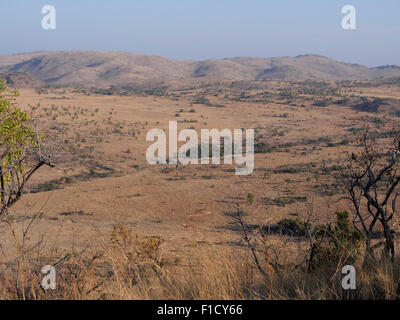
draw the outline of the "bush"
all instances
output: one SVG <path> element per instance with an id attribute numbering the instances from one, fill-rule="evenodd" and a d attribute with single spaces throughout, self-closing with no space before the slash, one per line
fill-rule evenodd
<path id="1" fill-rule="evenodd" d="M 312 226 L 307 226 L 303 221 L 302 223 L 299 219 L 289 218 L 285 218 L 281 220 L 276 224 L 280 227 L 282 234 L 294 235 L 295 236 L 304 236 L 306 233 L 307 227 L 311 227 Z"/>
<path id="2" fill-rule="evenodd" d="M 276 151 L 276 147 L 275 146 L 271 146 L 267 143 L 263 142 L 258 142 L 260 143 L 256 143 L 255 146 L 254 152 L 257 153 L 270 153 Z"/>
<path id="3" fill-rule="evenodd" d="M 322 266 L 335 268 L 339 265 L 354 264 L 359 256 L 362 239 L 362 235 L 356 230 L 354 228 L 349 218 L 349 213 L 346 211 L 340 211 L 336 213 L 336 222 L 334 226 L 323 227 L 319 226 L 314 231 L 315 237 L 317 240 L 312 249 L 312 253 L 310 259 L 310 267 L 315 270 L 317 266 Z"/>
<path id="4" fill-rule="evenodd" d="M 255 198 L 254 194 L 250 193 L 248 193 L 248 200 L 251 205 L 255 202 Z"/>

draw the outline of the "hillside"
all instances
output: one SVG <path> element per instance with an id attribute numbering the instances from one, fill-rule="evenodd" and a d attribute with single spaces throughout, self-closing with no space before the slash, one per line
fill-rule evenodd
<path id="1" fill-rule="evenodd" d="M 42 81 L 31 75 L 26 73 L 11 72 L 1 73 L 0 71 L 0 79 L 5 79 L 10 86 L 16 88 L 30 88 L 41 87 L 45 85 L 46 84 Z"/>
<path id="2" fill-rule="evenodd" d="M 270 79 L 285 80 L 301 80 L 305 79 L 320 80 L 362 80 L 400 76 L 400 66 L 386 66 L 371 68 L 361 65 L 338 62 L 322 56 L 312 55 L 302 55 L 295 57 L 267 58 L 230 58 L 218 60 L 194 61 L 172 60 L 158 56 L 127 53 L 86 51 L 72 51 L 68 52 L 52 51 L 0 56 L 0 73 L 24 73 L 32 76 L 48 84 L 99 87 L 107 88 L 112 86 L 121 87 L 161 83 L 170 80 L 191 80 L 195 79 L 212 80 L 266 80 Z"/>

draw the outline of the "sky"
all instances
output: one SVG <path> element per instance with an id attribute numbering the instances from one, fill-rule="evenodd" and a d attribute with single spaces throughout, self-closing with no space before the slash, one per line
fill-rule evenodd
<path id="1" fill-rule="evenodd" d="M 158 55 L 173 59 L 200 60 L 235 57 L 263 57 L 296 56 L 300 54 L 317 54 L 326 56 L 336 60 L 373 66 L 392 64 L 400 65 L 400 0 L 192 0 L 5 0 L 0 0 L 0 54 L 7 54 L 51 50 L 88 50 L 119 51 Z M 344 5 L 353 5 L 356 9 L 356 30 L 344 30 L 341 25 L 343 15 L 341 10 Z M 56 30 L 42 30 L 42 8 L 46 5 L 53 5 L 56 9 Z"/>

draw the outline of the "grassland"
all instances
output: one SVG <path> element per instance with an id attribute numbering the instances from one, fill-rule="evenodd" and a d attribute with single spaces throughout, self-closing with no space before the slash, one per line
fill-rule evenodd
<path id="1" fill-rule="evenodd" d="M 340 287 L 340 271 L 333 269 L 312 275 L 294 268 L 307 253 L 307 239 L 298 234 L 290 234 L 282 230 L 282 221 L 304 221 L 310 218 L 314 224 L 326 224 L 335 220 L 335 213 L 350 208 L 348 203 L 342 199 L 343 188 L 331 177 L 342 155 L 360 148 L 355 136 L 368 125 L 383 145 L 389 142 L 388 132 L 399 124 L 400 106 L 399 84 L 351 81 L 220 81 L 183 84 L 146 91 L 115 89 L 110 90 L 44 87 L 40 89 L 22 89 L 19 103 L 26 110 L 34 109 L 34 116 L 46 138 L 57 146 L 57 168 L 44 168 L 32 181 L 21 201 L 13 209 L 8 220 L 3 219 L 0 224 L 1 249 L 0 292 L 3 298 L 90 298 L 134 299 L 139 298 L 225 299 L 346 298 Z M 235 176 L 234 165 L 149 165 L 146 160 L 146 132 L 154 128 L 167 129 L 169 120 L 177 120 L 179 129 L 193 128 L 199 131 L 204 128 L 254 128 L 256 133 L 255 169 L 251 177 Z M 395 275 L 392 279 L 383 265 L 378 266 L 374 275 L 362 273 L 363 288 L 357 293 L 364 298 L 392 298 L 395 294 Z M 61 286 L 54 292 L 44 292 L 39 289 L 41 265 L 57 264 Z M 252 244 L 264 231 L 267 235 L 260 243 L 270 251 L 260 251 L 263 257 L 268 256 L 268 263 L 261 262 L 261 274 L 236 218 L 239 211 Z M 394 225 L 399 226 L 399 218 L 395 217 Z"/>

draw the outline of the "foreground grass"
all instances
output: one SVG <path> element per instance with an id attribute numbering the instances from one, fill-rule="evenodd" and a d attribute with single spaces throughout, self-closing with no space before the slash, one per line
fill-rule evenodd
<path id="1" fill-rule="evenodd" d="M 245 247 L 235 247 L 223 245 L 200 245 L 192 250 L 192 254 L 184 259 L 171 261 L 163 251 L 163 240 L 157 237 L 141 239 L 121 225 L 117 225 L 109 238 L 102 247 L 60 257 L 38 254 L 37 249 L 21 251 L 15 260 L 1 264 L 0 275 L 0 299 L 79 299 L 190 299 L 337 299 L 397 299 L 396 291 L 398 279 L 398 260 L 393 264 L 383 258 L 366 263 L 362 258 L 355 264 L 357 271 L 357 290 L 343 291 L 341 285 L 342 278 L 341 269 L 343 262 L 339 259 L 336 265 L 328 262 L 318 262 L 311 271 L 303 254 L 307 252 L 304 242 L 291 243 L 276 239 L 266 242 L 266 250 L 257 246 L 257 264 L 251 250 Z M 55 290 L 43 290 L 40 284 L 44 276 L 40 271 L 44 264 L 55 265 L 57 272 L 57 284 Z"/>

